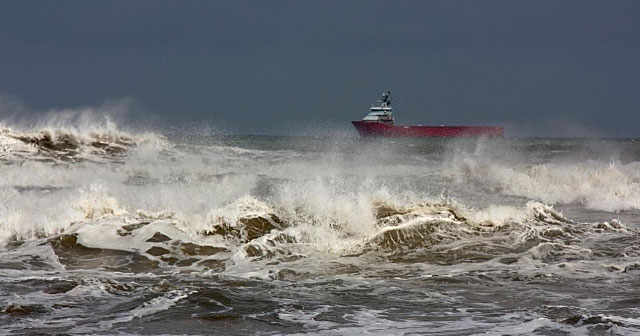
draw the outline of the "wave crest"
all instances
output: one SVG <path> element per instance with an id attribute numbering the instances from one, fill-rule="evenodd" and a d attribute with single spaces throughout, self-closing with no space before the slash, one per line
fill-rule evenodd
<path id="1" fill-rule="evenodd" d="M 82 130 L 70 128 L 46 128 L 34 131 L 19 131 L 9 128 L 0 129 L 0 159 L 10 161 L 18 159 L 26 160 L 61 162 L 102 161 L 106 160 L 113 161 L 122 160 L 130 151 L 139 146 L 166 147 L 167 143 L 162 136 L 147 132 L 134 134 L 119 130 L 116 125 L 107 120 L 107 127 L 101 128 Z"/>
<path id="2" fill-rule="evenodd" d="M 640 210 L 640 162 L 632 162 L 627 164 L 590 161 L 575 163 L 550 163 L 530 165 L 507 164 L 496 161 L 487 161 L 471 154 L 469 157 L 454 159 L 453 171 L 447 171 L 444 175 L 452 180 L 481 183 L 506 195 L 520 196 L 538 200 L 548 203 L 578 203 L 592 209 L 615 212 L 625 210 Z"/>

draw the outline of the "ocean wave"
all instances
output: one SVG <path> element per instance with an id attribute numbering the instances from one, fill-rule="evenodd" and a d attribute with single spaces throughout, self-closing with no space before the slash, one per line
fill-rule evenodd
<path id="1" fill-rule="evenodd" d="M 447 162 L 448 169 L 442 172 L 444 176 L 460 183 L 472 182 L 479 183 L 505 195 L 520 196 L 553 204 L 561 204 L 578 203 L 591 209 L 615 212 L 626 210 L 640 210 L 640 162 L 632 162 L 625 164 L 612 162 L 590 161 L 564 163 L 560 162 L 556 163 L 526 164 L 483 158 L 483 154 L 458 155 L 452 160 Z"/>
<path id="2" fill-rule="evenodd" d="M 132 150 L 138 147 L 145 147 L 166 148 L 170 146 L 166 139 L 162 136 L 151 132 L 129 132 L 122 130 L 107 116 L 100 117 L 94 116 L 90 118 L 83 118 L 79 125 L 72 124 L 74 120 L 63 122 L 54 119 L 50 124 L 41 121 L 38 126 L 22 127 L 13 127 L 0 124 L 0 160 L 7 162 L 18 160 L 32 160 L 57 163 L 91 161 L 97 162 L 120 160 Z"/>
<path id="3" fill-rule="evenodd" d="M 305 187 L 295 196 L 279 203 L 266 202 L 248 195 L 199 215 L 176 212 L 151 212 L 129 209 L 103 189 L 95 187 L 75 200 L 68 211 L 25 229 L 25 218 L 7 217 L 1 223 L 3 227 L 5 248 L 28 248 L 33 241 L 49 245 L 61 265 L 69 269 L 105 269 L 123 272 L 150 272 L 173 267 L 220 272 L 253 264 L 261 265 L 266 277 L 282 277 L 282 270 L 273 273 L 264 265 L 286 263 L 322 256 L 329 260 L 357 257 L 366 260 L 371 257 L 382 258 L 389 263 L 417 263 L 443 266 L 480 263 L 496 263 L 500 265 L 551 265 L 559 271 L 568 263 L 591 261 L 606 253 L 606 242 L 599 246 L 589 243 L 597 240 L 605 242 L 622 237 L 639 243 L 639 233 L 617 221 L 594 223 L 575 223 L 550 206 L 532 200 L 523 207 L 504 206 L 473 209 L 458 203 L 444 200 L 408 203 L 406 198 L 389 195 L 387 191 L 334 194 L 334 200 L 316 208 L 307 204 L 313 197 L 303 197 Z M 625 255 L 606 255 L 611 258 L 620 260 L 631 255 L 628 250 Z M 619 267 L 613 271 L 620 275 L 627 268 Z M 303 274 L 293 270 L 289 274 Z"/>

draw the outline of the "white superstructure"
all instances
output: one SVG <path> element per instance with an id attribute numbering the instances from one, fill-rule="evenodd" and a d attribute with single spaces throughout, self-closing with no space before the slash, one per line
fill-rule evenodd
<path id="1" fill-rule="evenodd" d="M 368 122 L 377 122 L 388 123 L 393 124 L 394 121 L 392 113 L 393 109 L 391 106 L 391 102 L 390 91 L 382 93 L 382 98 L 376 102 L 380 102 L 380 106 L 371 106 L 370 111 L 361 121 Z"/>

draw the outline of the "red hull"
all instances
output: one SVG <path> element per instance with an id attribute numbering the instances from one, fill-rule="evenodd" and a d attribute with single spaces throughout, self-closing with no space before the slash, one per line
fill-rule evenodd
<path id="1" fill-rule="evenodd" d="M 362 137 L 370 136 L 395 137 L 473 137 L 477 136 L 496 137 L 504 137 L 504 128 L 497 126 L 396 126 L 387 124 L 380 122 L 374 122 L 352 121 L 352 123 Z"/>

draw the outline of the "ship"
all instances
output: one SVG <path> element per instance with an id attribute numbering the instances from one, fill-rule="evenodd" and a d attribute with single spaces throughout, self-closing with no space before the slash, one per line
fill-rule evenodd
<path id="1" fill-rule="evenodd" d="M 370 111 L 361 121 L 351 121 L 361 137 L 481 137 L 504 137 L 504 128 L 500 126 L 425 126 L 421 125 L 409 126 L 404 126 L 394 125 L 393 109 L 390 102 L 394 99 L 390 96 L 391 91 L 387 91 L 382 94 L 381 99 L 376 101 L 379 104 L 370 106 Z"/>

